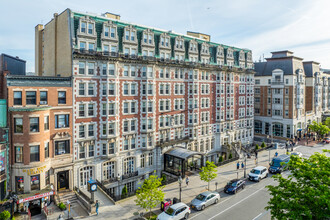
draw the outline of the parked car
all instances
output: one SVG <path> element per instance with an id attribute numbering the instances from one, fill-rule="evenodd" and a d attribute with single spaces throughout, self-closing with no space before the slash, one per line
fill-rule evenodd
<path id="1" fill-rule="evenodd" d="M 273 158 L 270 164 L 269 171 L 271 173 L 280 173 L 287 168 L 286 164 L 289 162 L 290 158 L 290 156 L 285 154 Z"/>
<path id="2" fill-rule="evenodd" d="M 298 157 L 302 157 L 302 153 L 298 152 L 295 152 L 291 153 L 291 155 L 298 156 Z"/>
<path id="3" fill-rule="evenodd" d="M 168 209 L 157 216 L 157 220 L 173 220 L 188 219 L 189 215 L 191 212 L 190 207 L 183 203 L 176 203 L 168 208 Z"/>
<path id="4" fill-rule="evenodd" d="M 244 189 L 246 182 L 244 180 L 234 179 L 227 183 L 227 184 L 224 189 L 224 192 L 229 194 L 230 193 L 234 193 L 234 194 L 240 189 Z"/>
<path id="5" fill-rule="evenodd" d="M 204 192 L 195 197 L 196 198 L 191 201 L 191 206 L 193 209 L 200 210 L 204 210 L 207 206 L 218 203 L 220 199 L 220 194 L 216 192 L 213 192 L 207 191 L 205 192 Z"/>
<path id="6" fill-rule="evenodd" d="M 258 166 L 251 170 L 249 174 L 248 173 L 249 180 L 253 181 L 257 181 L 258 182 L 262 179 L 268 177 L 268 171 L 266 167 L 262 166 Z"/>
<path id="7" fill-rule="evenodd" d="M 326 139 L 325 137 L 323 141 L 325 142 L 323 143 L 328 143 L 326 144 L 330 143 L 330 138 L 328 137 Z"/>

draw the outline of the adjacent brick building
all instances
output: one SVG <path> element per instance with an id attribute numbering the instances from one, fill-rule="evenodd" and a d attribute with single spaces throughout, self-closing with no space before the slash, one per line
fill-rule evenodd
<path id="1" fill-rule="evenodd" d="M 255 78 L 255 135 L 266 135 L 271 136 L 272 134 L 276 137 L 285 139 L 303 136 L 307 130 L 308 125 L 313 121 L 321 122 L 322 112 L 327 111 L 329 106 L 329 91 L 328 86 L 329 75 L 320 71 L 319 63 L 311 61 L 309 62 L 303 62 L 304 59 L 294 56 L 292 51 L 278 51 L 272 53 L 272 58 L 266 58 L 266 62 L 259 62 L 255 63 L 255 69 L 256 73 Z"/>
<path id="2" fill-rule="evenodd" d="M 228 152 L 224 146 L 233 145 L 247 145 L 253 142 L 253 97 L 254 76 L 251 51 L 211 42 L 209 35 L 191 32 L 185 35 L 121 21 L 119 16 L 107 13 L 101 16 L 77 12 L 67 9 L 59 15 L 55 13 L 53 19 L 44 26 L 40 25 L 36 26 L 36 73 L 45 76 L 72 76 L 73 92 L 73 139 L 74 185 L 83 189 L 90 178 L 99 180 L 113 196 L 120 196 L 122 188 L 126 185 L 129 192 L 134 192 L 139 182 L 155 170 L 159 174 L 163 169 L 176 175 L 184 175 L 188 161 L 181 158 L 173 160 L 174 148 L 182 149 L 189 155 L 189 163 L 201 166 L 206 160 L 217 161 L 220 155 Z M 192 157 L 194 154 L 198 159 Z"/>
<path id="3" fill-rule="evenodd" d="M 12 191 L 19 195 L 19 203 L 31 196 L 42 193 L 50 193 L 64 189 L 73 189 L 73 173 L 72 124 L 72 90 L 71 77 L 50 77 L 28 76 L 21 76 L 7 75 L 4 82 L 8 103 L 8 119 L 10 127 L 10 135 L 9 139 L 10 147 L 11 181 L 10 183 Z"/>

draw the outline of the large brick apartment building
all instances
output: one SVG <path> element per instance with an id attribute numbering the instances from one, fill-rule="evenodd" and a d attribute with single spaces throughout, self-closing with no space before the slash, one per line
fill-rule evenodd
<path id="1" fill-rule="evenodd" d="M 115 196 L 119 196 L 125 184 L 130 192 L 134 192 L 138 183 L 155 170 L 159 173 L 163 170 L 178 176 L 183 175 L 187 165 L 187 158 L 181 158 L 176 154 L 184 151 L 185 155 L 195 155 L 194 159 L 189 158 L 195 166 L 200 166 L 207 160 L 217 161 L 220 155 L 227 153 L 225 146 L 229 146 L 235 143 L 245 145 L 253 142 L 253 101 L 254 75 L 251 51 L 224 45 L 210 41 L 210 36 L 192 32 L 185 35 L 121 21 L 119 16 L 108 13 L 100 15 L 81 13 L 68 9 L 60 14 L 54 14 L 54 18 L 44 26 L 36 25 L 36 73 L 41 76 L 72 76 L 73 96 L 73 136 L 74 186 L 84 188 L 90 178 L 99 180 Z"/>
<path id="2" fill-rule="evenodd" d="M 57 191 L 64 189 L 73 189 L 73 161 L 72 157 L 73 153 L 72 144 L 72 90 L 71 77 L 48 77 L 32 76 L 8 75 L 4 78 L 3 85 L 4 94 L 8 102 L 8 117 L 9 127 L 10 165 L 11 167 L 9 189 L 18 195 L 19 211 L 24 202 L 32 201 L 30 209 L 33 210 L 33 205 L 36 209 L 40 214 L 40 207 L 42 207 L 41 198 L 48 198 Z M 33 196 L 38 194 L 38 199 Z"/>
<path id="3" fill-rule="evenodd" d="M 272 135 L 277 138 L 288 139 L 303 136 L 307 131 L 307 127 L 313 121 L 321 122 L 322 112 L 327 111 L 330 105 L 329 98 L 329 84 L 328 82 L 330 75 L 320 70 L 319 63 L 312 61 L 305 61 L 301 58 L 293 55 L 292 51 L 278 51 L 272 53 L 272 57 L 266 59 L 266 62 L 259 62 L 255 63 L 255 106 L 255 134 L 264 136 L 268 135 L 269 137 Z"/>

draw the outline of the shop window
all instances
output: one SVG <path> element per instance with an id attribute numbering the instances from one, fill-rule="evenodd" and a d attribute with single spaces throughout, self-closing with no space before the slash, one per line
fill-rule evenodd
<path id="1" fill-rule="evenodd" d="M 36 92 L 34 91 L 27 91 L 26 94 L 26 105 L 36 105 Z"/>
<path id="2" fill-rule="evenodd" d="M 35 162 L 40 161 L 39 152 L 39 145 L 33 145 L 35 146 L 30 146 L 30 162 Z"/>
<path id="3" fill-rule="evenodd" d="M 15 91 L 14 94 L 14 105 L 22 105 L 22 92 L 20 91 Z"/>
<path id="4" fill-rule="evenodd" d="M 66 104 L 66 91 L 59 91 L 58 94 L 58 104 Z"/>
<path id="5" fill-rule="evenodd" d="M 70 152 L 70 140 L 66 140 L 62 141 L 55 141 L 55 155 L 69 154 Z"/>
<path id="6" fill-rule="evenodd" d="M 33 175 L 35 176 L 31 176 L 31 191 L 36 190 L 40 190 L 40 175 Z"/>
<path id="7" fill-rule="evenodd" d="M 24 177 L 20 176 L 16 176 L 15 178 L 16 192 L 18 194 L 23 194 L 24 192 Z"/>
<path id="8" fill-rule="evenodd" d="M 45 172 L 45 181 L 46 185 L 50 185 L 50 181 L 49 170 Z"/>

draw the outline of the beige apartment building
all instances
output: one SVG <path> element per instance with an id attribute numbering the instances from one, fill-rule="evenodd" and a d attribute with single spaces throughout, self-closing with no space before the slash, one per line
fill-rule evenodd
<path id="1" fill-rule="evenodd" d="M 321 71 L 318 63 L 313 61 L 303 61 L 303 58 L 297 57 L 290 51 L 278 51 L 272 53 L 272 58 L 266 58 L 266 62 L 259 62 L 255 63 L 255 112 L 255 126 L 254 130 L 256 136 L 272 136 L 284 140 L 303 136 L 307 131 L 308 126 L 313 121 L 321 122 L 322 117 L 322 113 L 327 111 L 329 107 L 329 85 L 330 75 Z"/>

